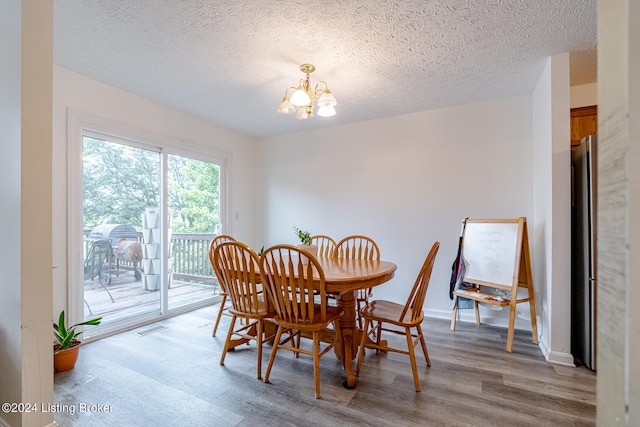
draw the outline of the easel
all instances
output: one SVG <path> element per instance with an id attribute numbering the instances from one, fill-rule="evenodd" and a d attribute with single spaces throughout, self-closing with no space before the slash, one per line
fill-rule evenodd
<path id="1" fill-rule="evenodd" d="M 508 262 L 504 265 L 499 267 L 501 273 L 508 269 L 509 273 L 513 270 L 511 283 L 501 280 L 492 281 L 493 274 L 497 276 L 498 271 L 490 268 L 484 270 L 481 277 L 475 277 L 471 274 L 464 278 L 466 282 L 477 286 L 467 290 L 456 289 L 453 293 L 456 297 L 452 315 L 451 330 L 455 330 L 459 296 L 473 300 L 476 322 L 479 326 L 480 320 L 478 302 L 503 307 L 509 306 L 509 321 L 506 351 L 512 352 L 516 311 L 516 305 L 525 302 L 529 302 L 533 343 L 538 345 L 538 337 L 536 321 L 535 300 L 526 218 L 521 217 L 513 219 L 467 220 L 467 226 L 473 223 L 481 225 L 486 224 L 495 230 L 501 227 L 512 227 L 508 225 L 517 223 L 517 231 L 515 237 L 515 251 L 513 265 Z M 511 298 L 498 297 L 481 291 L 481 286 L 499 289 L 511 292 Z M 469 260 L 470 265 L 482 263 L 486 258 L 484 254 L 478 255 L 474 253 L 470 255 Z M 492 236 L 488 246 L 493 248 L 502 244 L 499 239 Z M 518 288 L 527 288 L 527 297 L 518 298 Z M 503 244 L 511 248 L 510 241 Z M 483 237 L 474 237 L 474 239 L 483 239 Z"/>

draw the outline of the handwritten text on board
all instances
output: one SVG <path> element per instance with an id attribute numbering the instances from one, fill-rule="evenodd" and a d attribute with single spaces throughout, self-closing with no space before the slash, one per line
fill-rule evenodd
<path id="1" fill-rule="evenodd" d="M 468 264 L 465 279 L 469 281 L 477 280 L 511 286 L 514 278 L 516 248 L 518 236 L 518 223 L 468 223 L 464 235 L 464 257 Z"/>

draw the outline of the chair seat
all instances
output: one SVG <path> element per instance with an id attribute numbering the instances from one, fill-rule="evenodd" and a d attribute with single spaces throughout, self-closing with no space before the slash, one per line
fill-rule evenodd
<path id="1" fill-rule="evenodd" d="M 265 303 L 264 299 L 263 294 L 259 294 L 257 300 L 257 307 L 251 307 L 251 312 L 244 310 L 236 310 L 232 306 L 228 308 L 229 313 L 236 316 L 244 318 L 256 319 L 269 318 L 273 317 L 274 311 Z"/>
<path id="2" fill-rule="evenodd" d="M 343 315 L 343 309 L 339 307 L 327 306 L 326 311 L 327 315 L 325 320 L 313 323 L 309 322 L 305 323 L 293 322 L 289 322 L 277 315 L 274 316 L 274 320 L 278 325 L 288 329 L 293 329 L 307 331 L 319 331 L 325 329 L 328 323 L 331 323 Z M 314 318 L 321 319 L 320 311 L 321 307 L 319 304 L 314 306 Z"/>
<path id="3" fill-rule="evenodd" d="M 421 323 L 424 315 L 420 306 L 420 311 L 413 322 L 411 319 L 414 318 L 411 308 L 409 307 L 405 316 L 406 321 L 400 321 L 405 305 L 398 304 L 390 301 L 382 300 L 376 300 L 371 302 L 366 306 L 361 309 L 361 316 L 374 321 L 381 321 L 401 326 L 411 326 Z"/>

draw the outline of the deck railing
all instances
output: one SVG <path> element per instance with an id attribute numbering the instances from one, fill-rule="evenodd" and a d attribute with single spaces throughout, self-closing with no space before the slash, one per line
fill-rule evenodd
<path id="1" fill-rule="evenodd" d="M 170 270 L 176 280 L 201 282 L 208 283 L 216 283 L 215 276 L 208 255 L 208 245 L 215 235 L 206 233 L 197 234 L 187 233 L 173 233 L 170 245 L 169 259 L 171 260 Z M 132 271 L 134 268 L 133 262 L 125 259 L 114 259 L 112 267 L 118 270 L 127 270 Z M 84 252 L 86 255 L 92 242 L 88 237 L 92 230 L 84 230 Z M 139 232 L 137 238 L 139 242 L 143 242 L 142 232 Z M 137 268 L 143 268 L 140 264 Z"/>
<path id="2" fill-rule="evenodd" d="M 173 276 L 178 280 L 201 281 L 209 283 L 214 283 L 214 272 L 208 256 L 208 246 L 215 234 L 191 234 L 173 233 L 172 237 L 170 258 L 172 259 Z"/>

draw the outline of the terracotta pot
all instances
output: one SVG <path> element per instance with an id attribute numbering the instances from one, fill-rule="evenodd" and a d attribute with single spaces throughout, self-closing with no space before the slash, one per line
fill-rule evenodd
<path id="1" fill-rule="evenodd" d="M 60 372 L 67 371 L 73 369 L 77 360 L 81 343 L 80 341 L 76 340 L 71 342 L 71 347 L 63 349 L 57 349 L 58 345 L 54 345 L 54 368 L 55 372 Z"/>

